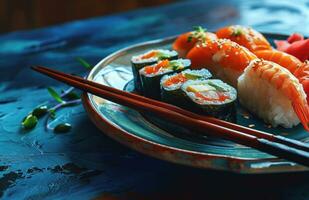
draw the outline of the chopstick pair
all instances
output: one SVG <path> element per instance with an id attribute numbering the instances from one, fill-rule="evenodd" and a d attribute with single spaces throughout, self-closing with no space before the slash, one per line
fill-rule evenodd
<path id="1" fill-rule="evenodd" d="M 309 166 L 309 148 L 308 144 L 298 141 L 256 130 L 214 118 L 199 115 L 172 105 L 151 99 L 135 94 L 127 92 L 86 80 L 80 77 L 67 74 L 54 70 L 39 66 L 31 68 L 52 78 L 68 84 L 82 90 L 123 105 L 142 111 L 148 111 L 181 125 L 192 129 L 196 129 L 204 131 L 209 135 L 233 141 L 237 143 L 252 147 L 264 152 L 299 163 L 306 166 Z"/>

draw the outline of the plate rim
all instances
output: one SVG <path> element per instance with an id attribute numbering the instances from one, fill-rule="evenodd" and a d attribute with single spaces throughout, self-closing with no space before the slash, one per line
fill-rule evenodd
<path id="1" fill-rule="evenodd" d="M 248 158 L 233 156 L 223 155 L 187 150 L 158 143 L 144 138 L 128 132 L 113 124 L 99 114 L 98 113 L 90 98 L 91 94 L 83 93 L 82 98 L 83 105 L 88 115 L 93 123 L 106 135 L 126 146 L 144 154 L 163 160 L 175 163 L 191 166 L 193 167 L 210 169 L 240 173 L 248 174 L 265 173 L 278 173 L 304 171 L 309 170 L 309 168 L 307 168 L 297 164 L 291 165 L 285 170 L 284 169 L 276 170 L 276 167 L 268 167 L 268 170 L 265 170 L 265 167 L 260 168 L 244 167 L 249 164 L 268 163 L 272 166 L 285 161 L 283 159 L 275 158 L 265 158 L 261 159 L 257 158 Z M 92 80 L 97 72 L 101 70 L 114 60 L 132 49 L 159 43 L 166 43 L 175 39 L 177 35 L 167 37 L 134 44 L 118 50 L 101 59 L 92 69 L 85 79 Z M 135 145 L 137 144 L 146 146 L 150 145 L 154 148 L 159 148 L 157 152 L 168 152 L 172 154 L 178 153 L 188 155 L 195 157 L 199 156 L 199 159 L 208 160 L 210 165 L 211 165 L 212 160 L 224 160 L 227 167 L 220 168 L 212 166 L 205 166 L 202 164 L 192 165 L 191 163 L 181 162 L 178 160 L 167 158 L 160 153 L 153 153 L 154 151 Z M 263 35 L 267 35 L 271 37 L 289 37 L 286 34 L 261 32 Z M 293 162 L 286 162 L 287 164 Z M 104 65 L 104 67 L 100 66 Z"/>

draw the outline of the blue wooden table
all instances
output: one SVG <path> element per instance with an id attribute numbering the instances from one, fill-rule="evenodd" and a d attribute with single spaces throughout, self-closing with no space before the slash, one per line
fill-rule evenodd
<path id="1" fill-rule="evenodd" d="M 51 86 L 59 91 L 68 87 L 31 71 L 29 67 L 37 64 L 49 66 L 62 71 L 83 75 L 88 71 L 75 61 L 76 57 L 81 57 L 93 64 L 114 51 L 131 44 L 172 35 L 190 30 L 193 25 L 202 25 L 211 30 L 230 24 L 238 24 L 249 25 L 261 31 L 287 33 L 298 32 L 309 35 L 309 1 L 303 1 L 233 0 L 227 2 L 223 0 L 211 0 L 207 1 L 185 1 L 170 5 L 140 10 L 81 21 L 36 30 L 16 32 L 0 35 L 0 189 L 0 199 L 7 199 L 169 199 L 309 199 L 309 173 L 261 175 L 243 175 L 189 168 L 154 159 L 135 152 L 113 141 L 100 132 L 90 121 L 81 105 L 66 108 L 57 113 L 57 120 L 70 122 L 74 128 L 67 134 L 57 134 L 45 130 L 42 120 L 34 130 L 26 132 L 21 129 L 20 122 L 33 108 L 51 99 L 45 88 Z"/>

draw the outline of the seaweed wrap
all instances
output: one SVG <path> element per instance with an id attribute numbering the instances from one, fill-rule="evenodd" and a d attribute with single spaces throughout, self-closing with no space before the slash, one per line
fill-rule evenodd
<path id="1" fill-rule="evenodd" d="M 161 100 L 171 104 L 173 104 L 180 107 L 184 107 L 186 104 L 186 98 L 184 98 L 184 94 L 181 89 L 181 87 L 186 81 L 191 80 L 201 80 L 208 79 L 212 77 L 211 73 L 206 69 L 194 70 L 187 69 L 179 73 L 175 73 L 168 75 L 164 75 L 161 80 L 160 84 L 161 92 Z"/>
<path id="2" fill-rule="evenodd" d="M 229 85 L 218 79 L 210 79 L 206 80 L 190 80 L 186 82 L 182 85 L 181 89 L 184 93 L 188 101 L 186 107 L 187 109 L 197 113 L 206 115 L 218 118 L 224 120 L 232 122 L 236 122 L 236 107 L 237 93 L 236 89 Z"/>
<path id="3" fill-rule="evenodd" d="M 174 50 L 170 50 L 156 49 L 157 50 L 152 50 L 140 55 L 134 56 L 132 57 L 131 61 L 132 69 L 134 80 L 134 85 L 136 90 L 140 92 L 142 91 L 141 87 L 141 83 L 139 74 L 139 70 L 144 67 L 150 65 L 154 64 L 161 60 L 167 59 L 168 60 L 173 60 L 178 58 L 178 53 L 175 51 Z"/>
<path id="4" fill-rule="evenodd" d="M 165 59 L 153 65 L 147 66 L 143 68 L 139 71 L 140 76 L 143 90 L 143 94 L 148 97 L 156 99 L 160 99 L 160 81 L 163 75 L 169 74 L 177 72 L 181 72 L 181 71 L 189 68 L 191 64 L 190 60 L 186 59 L 179 59 L 170 61 L 166 59 Z"/>

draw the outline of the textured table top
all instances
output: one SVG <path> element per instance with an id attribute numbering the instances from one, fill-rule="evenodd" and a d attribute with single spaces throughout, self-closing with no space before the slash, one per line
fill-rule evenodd
<path id="1" fill-rule="evenodd" d="M 113 141 L 100 132 L 89 120 L 82 106 L 68 107 L 57 113 L 57 120 L 70 122 L 73 126 L 71 133 L 58 135 L 44 129 L 44 123 L 40 122 L 34 130 L 25 133 L 20 127 L 20 122 L 32 109 L 51 99 L 45 88 L 51 86 L 59 91 L 68 87 L 31 71 L 28 66 L 39 64 L 49 66 L 62 71 L 83 75 L 88 72 L 74 58 L 81 57 L 93 64 L 114 51 L 131 44 L 177 34 L 191 29 L 192 25 L 202 25 L 211 30 L 230 24 L 240 24 L 252 26 L 260 31 L 286 33 L 298 32 L 309 35 L 309 1 L 257 1 L 234 0 L 226 2 L 222 0 L 210 0 L 208 1 L 186 1 L 175 4 L 69 23 L 36 30 L 9 33 L 0 36 L 0 185 L 0 199 L 168 199 L 309 199 L 309 173 L 262 175 L 242 175 L 197 169 L 173 164 L 151 158 L 135 152 Z"/>

